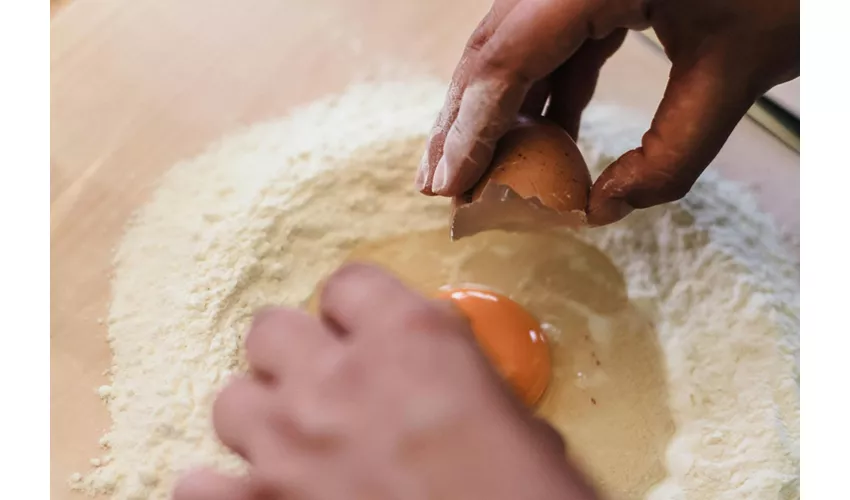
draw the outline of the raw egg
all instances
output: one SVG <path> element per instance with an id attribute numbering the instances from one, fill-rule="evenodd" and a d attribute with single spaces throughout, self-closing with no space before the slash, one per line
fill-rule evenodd
<path id="1" fill-rule="evenodd" d="M 453 201 L 451 237 L 457 239 L 491 229 L 514 231 L 541 230 L 556 227 L 579 227 L 586 224 L 586 208 L 592 181 L 587 165 L 577 146 L 567 132 L 554 122 L 541 118 L 520 117 L 515 124 L 497 144 L 491 164 L 483 176 L 471 190 Z"/>
<path id="2" fill-rule="evenodd" d="M 539 322 L 520 305 L 506 296 L 481 288 L 462 287 L 442 289 L 437 297 L 444 299 L 450 299 L 469 320 L 476 339 L 487 357 L 501 375 L 511 385 L 518 397 L 528 405 L 533 406 L 537 403 L 547 388 L 551 373 L 551 363 L 547 343 Z"/>

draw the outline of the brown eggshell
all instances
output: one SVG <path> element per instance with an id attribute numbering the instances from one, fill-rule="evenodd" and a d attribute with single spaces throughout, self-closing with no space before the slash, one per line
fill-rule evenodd
<path id="1" fill-rule="evenodd" d="M 469 192 L 453 201 L 451 237 L 457 239 L 483 231 L 497 229 L 512 231 L 537 231 L 560 227 L 579 227 L 586 224 L 586 208 L 591 185 L 591 177 L 586 163 L 573 139 L 557 124 L 541 118 L 520 117 L 515 124 L 497 144 L 492 163 L 485 174 Z"/>

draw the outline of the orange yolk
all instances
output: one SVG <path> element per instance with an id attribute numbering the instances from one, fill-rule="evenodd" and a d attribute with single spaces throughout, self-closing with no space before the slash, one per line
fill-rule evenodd
<path id="1" fill-rule="evenodd" d="M 513 388 L 517 395 L 529 406 L 534 406 L 542 396 L 549 382 L 551 371 L 551 365 L 548 348 L 540 325 L 533 316 L 517 303 L 505 296 L 486 290 L 470 288 L 454 288 L 441 291 L 437 297 L 441 299 L 451 299 L 454 303 L 469 319 L 474 334 L 484 353 Z"/>

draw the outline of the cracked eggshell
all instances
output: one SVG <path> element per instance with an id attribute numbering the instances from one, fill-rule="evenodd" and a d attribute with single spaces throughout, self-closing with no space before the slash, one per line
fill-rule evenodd
<path id="1" fill-rule="evenodd" d="M 451 224 L 451 238 L 457 239 L 488 230 L 499 229 L 509 231 L 537 231 L 560 227 L 576 228 L 586 225 L 586 208 L 592 183 L 587 165 L 577 146 L 567 132 L 554 122 L 541 118 L 520 117 L 515 124 L 503 137 L 497 145 L 491 165 L 475 186 L 462 196 L 454 199 Z"/>

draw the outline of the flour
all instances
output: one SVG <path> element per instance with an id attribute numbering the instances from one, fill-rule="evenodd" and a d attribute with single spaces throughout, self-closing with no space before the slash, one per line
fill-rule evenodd
<path id="1" fill-rule="evenodd" d="M 185 468 L 206 464 L 237 472 L 243 465 L 215 440 L 209 412 L 215 395 L 231 373 L 244 369 L 240 348 L 253 309 L 268 303 L 304 305 L 320 279 L 337 267 L 352 248 L 363 241 L 400 235 L 409 229 L 430 230 L 447 226 L 448 203 L 413 193 L 412 182 L 432 121 L 444 98 L 444 84 L 427 82 L 356 85 L 343 95 L 304 107 L 281 121 L 254 126 L 217 144 L 199 157 L 176 165 L 165 177 L 149 203 L 137 214 L 117 251 L 107 334 L 113 351 L 112 383 L 98 390 L 110 409 L 114 425 L 101 441 L 104 452 L 88 475 L 72 477 L 72 487 L 92 493 L 108 493 L 117 499 L 167 498 L 176 475 Z M 666 362 L 670 410 L 677 428 L 666 453 L 667 477 L 648 494 L 648 498 L 799 498 L 799 263 L 778 232 L 745 191 L 707 172 L 684 201 L 635 213 L 620 224 L 583 233 L 580 237 L 605 252 L 627 278 L 629 297 L 652 316 Z M 619 154 L 638 143 L 647 121 L 627 118 L 621 109 L 596 105 L 585 113 L 581 146 L 595 175 Z"/>

